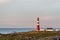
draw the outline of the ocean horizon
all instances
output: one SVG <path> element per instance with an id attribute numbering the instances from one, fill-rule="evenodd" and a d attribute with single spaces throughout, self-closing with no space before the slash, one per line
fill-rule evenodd
<path id="1" fill-rule="evenodd" d="M 0 32 L 1 34 L 5 34 L 17 32 L 26 32 L 36 30 L 36 28 L 0 28 Z M 55 29 L 59 29 L 60 31 L 60 28 L 53 28 Z M 40 28 L 43 29 L 47 29 L 45 28 Z"/>
<path id="2" fill-rule="evenodd" d="M 0 28 L 0 32 L 1 34 L 5 34 L 17 32 L 26 32 L 31 31 L 36 29 L 34 28 Z"/>

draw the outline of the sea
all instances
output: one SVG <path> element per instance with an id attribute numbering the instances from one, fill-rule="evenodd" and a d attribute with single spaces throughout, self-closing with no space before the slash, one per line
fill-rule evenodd
<path id="1" fill-rule="evenodd" d="M 35 28 L 0 28 L 0 33 L 3 34 L 7 34 L 17 32 L 26 32 L 35 30 Z"/>
<path id="2" fill-rule="evenodd" d="M 35 28 L 0 28 L 0 33 L 3 34 L 7 34 L 17 32 L 24 32 L 33 31 L 37 29 Z M 60 31 L 60 28 L 53 28 L 55 29 L 59 29 Z M 43 29 L 47 29 L 45 28 L 40 28 Z"/>

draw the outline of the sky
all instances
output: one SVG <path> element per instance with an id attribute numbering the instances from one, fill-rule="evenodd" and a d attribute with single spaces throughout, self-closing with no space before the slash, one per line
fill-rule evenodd
<path id="1" fill-rule="evenodd" d="M 36 26 L 36 18 L 39 17 L 40 19 L 40 24 L 41 28 L 49 27 L 60 28 L 60 0 L 0 0 L 0 28 L 35 28 Z"/>

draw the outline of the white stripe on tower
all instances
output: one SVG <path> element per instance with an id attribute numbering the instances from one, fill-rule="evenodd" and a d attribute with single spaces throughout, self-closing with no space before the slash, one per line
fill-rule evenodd
<path id="1" fill-rule="evenodd" d="M 39 22 L 38 20 L 37 22 Z"/>
<path id="2" fill-rule="evenodd" d="M 37 25 L 39 25 L 38 23 Z"/>

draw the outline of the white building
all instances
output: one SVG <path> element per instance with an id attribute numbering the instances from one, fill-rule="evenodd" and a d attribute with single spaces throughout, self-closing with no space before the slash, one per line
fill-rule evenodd
<path id="1" fill-rule="evenodd" d="M 46 31 L 54 31 L 54 29 L 52 28 L 46 28 Z"/>
<path id="2" fill-rule="evenodd" d="M 45 31 L 45 29 L 40 29 L 40 31 Z"/>
<path id="3" fill-rule="evenodd" d="M 41 28 L 40 31 L 60 31 L 59 29 L 49 28 L 43 29 L 45 28 Z"/>
<path id="4" fill-rule="evenodd" d="M 60 31 L 59 29 L 54 30 L 56 31 Z"/>

